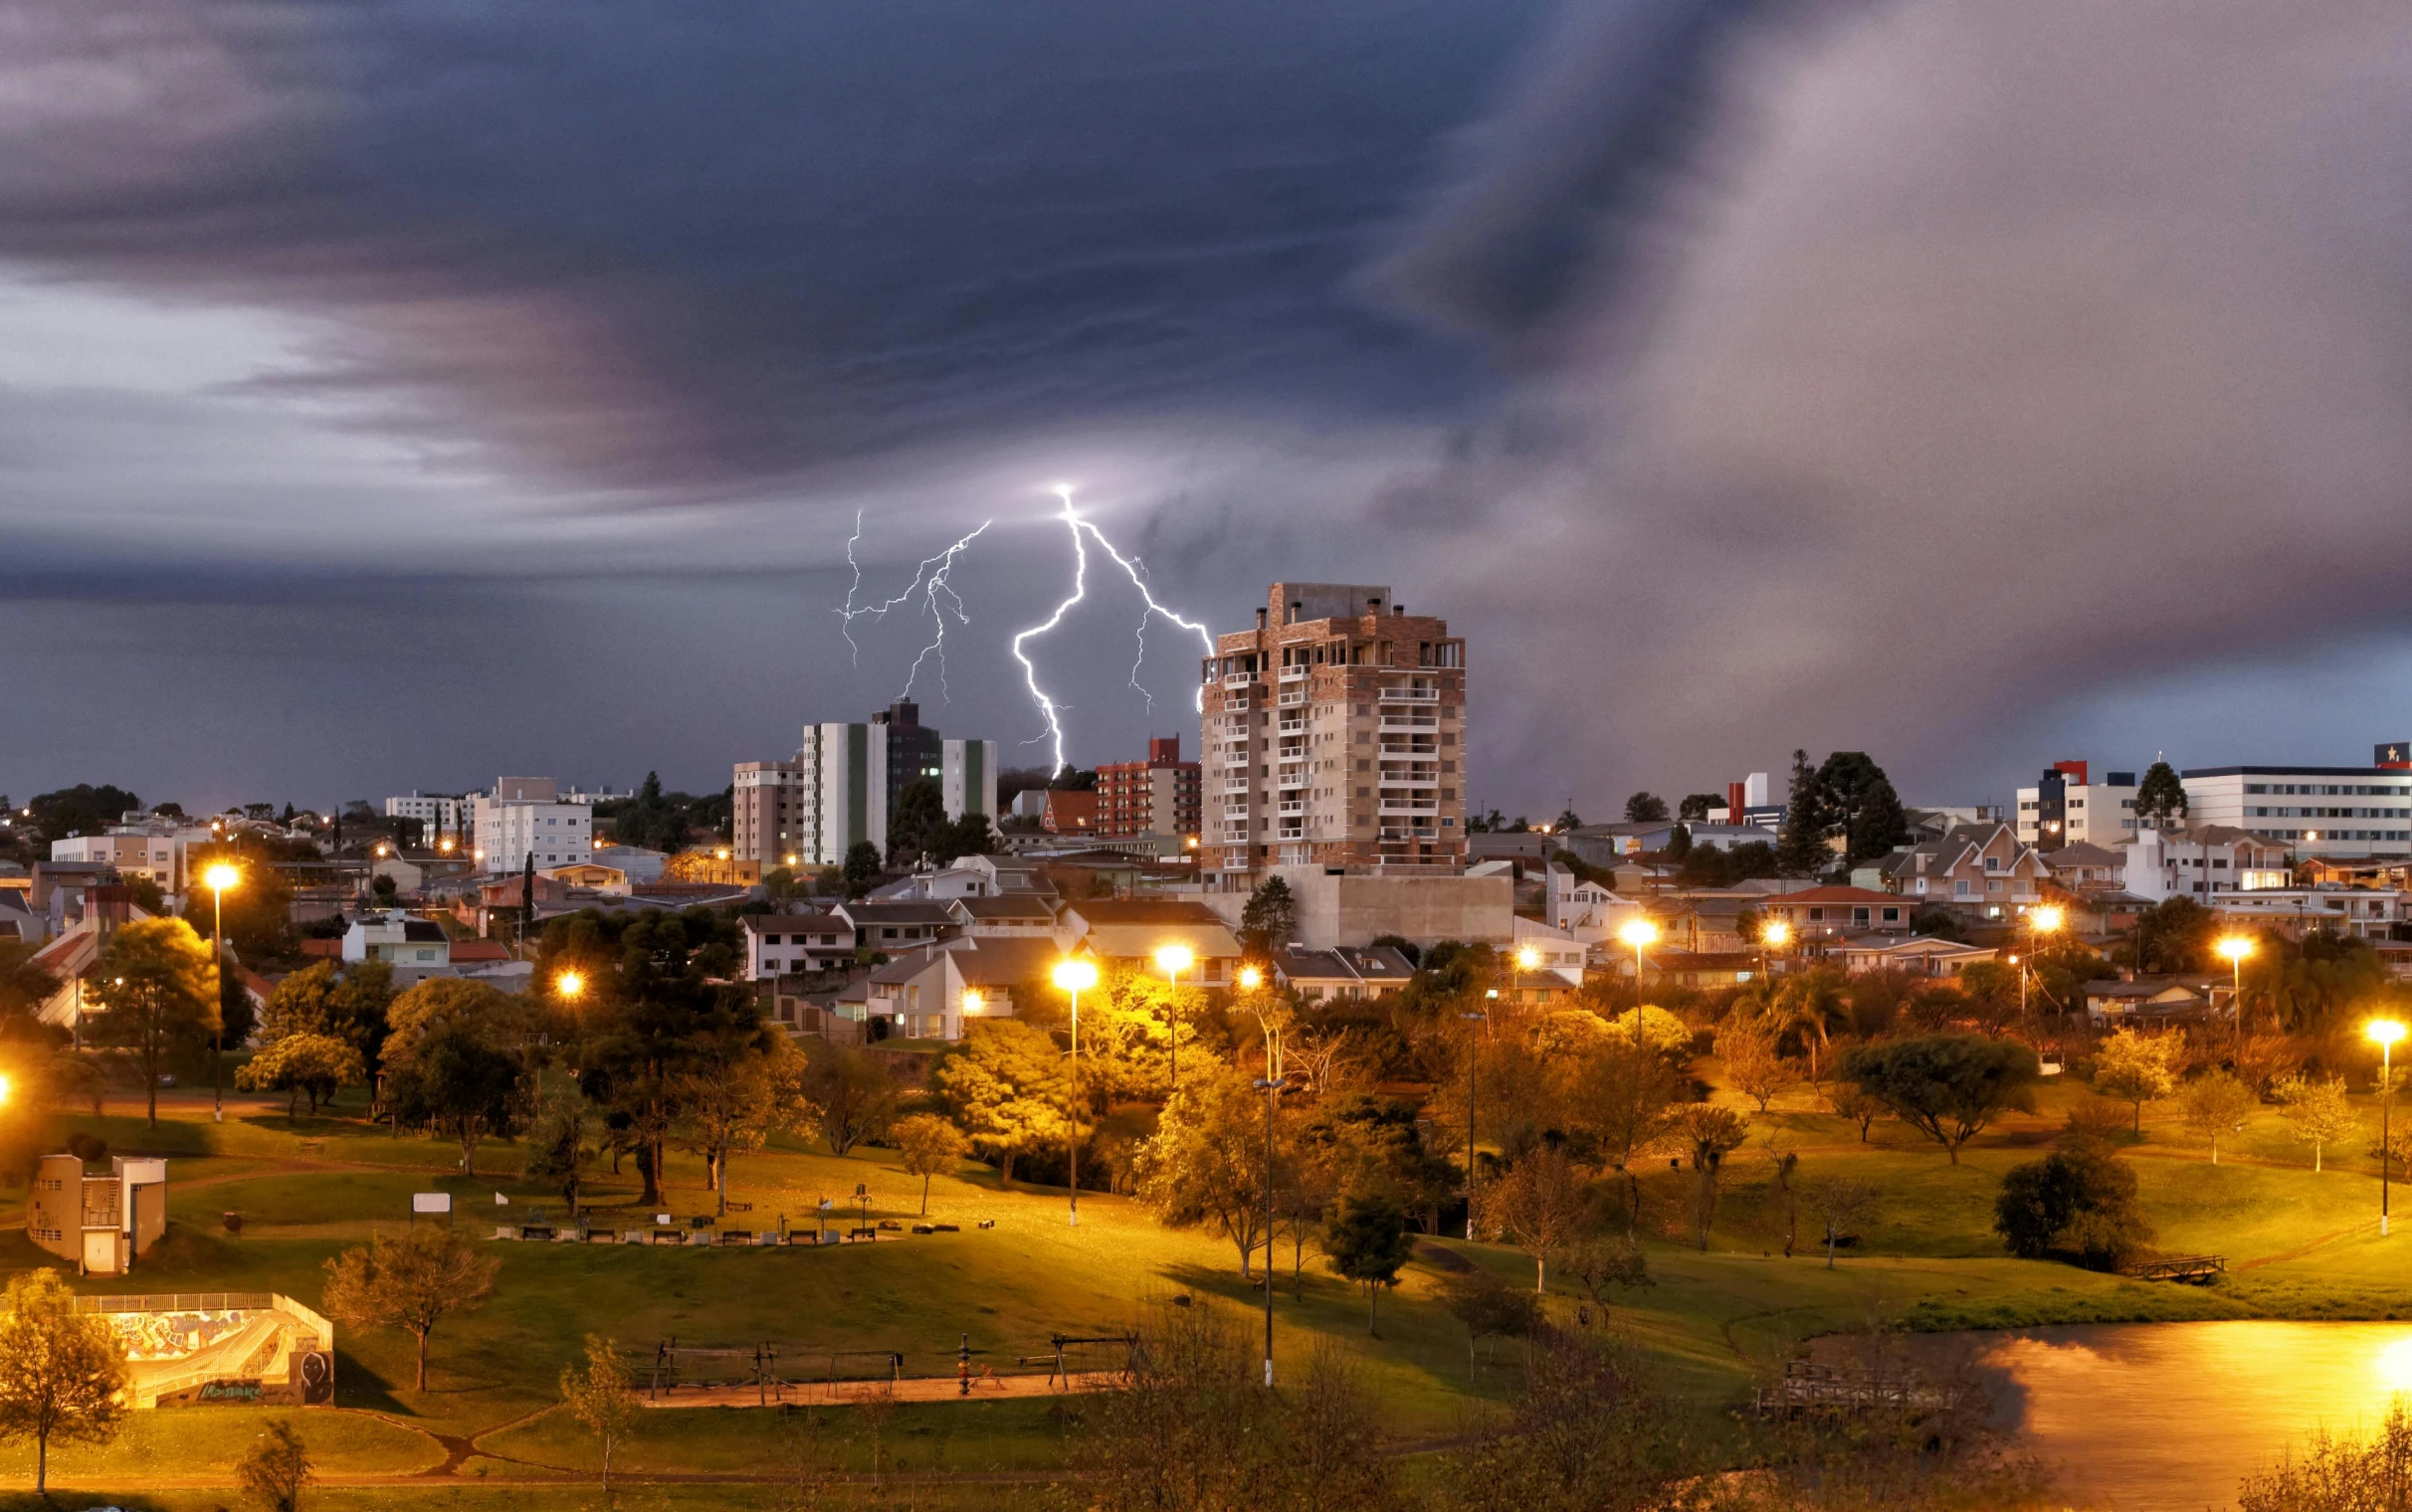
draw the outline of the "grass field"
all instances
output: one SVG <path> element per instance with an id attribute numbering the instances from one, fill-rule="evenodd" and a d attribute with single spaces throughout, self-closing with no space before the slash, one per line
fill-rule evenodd
<path id="1" fill-rule="evenodd" d="M 557 1376 L 592 1331 L 646 1352 L 664 1338 L 697 1345 L 777 1344 L 788 1357 L 895 1349 L 912 1374 L 944 1374 L 965 1341 L 985 1364 L 1044 1352 L 1049 1335 L 1117 1333 L 1173 1293 L 1260 1316 L 1229 1244 L 1208 1233 L 1166 1231 L 1126 1200 L 1085 1193 L 1075 1230 L 1061 1191 L 1001 1190 L 986 1167 L 968 1166 L 931 1184 L 930 1211 L 963 1231 L 865 1245 L 766 1249 L 493 1243 L 502 1263 L 495 1299 L 436 1332 L 430 1391 L 412 1391 L 410 1342 L 399 1334 L 339 1333 L 337 1409 L 302 1415 L 328 1488 L 318 1507 L 478 1507 L 509 1489 L 512 1512 L 595 1504 L 587 1488 L 560 1480 L 594 1464 L 593 1444 L 558 1410 Z M 1730 1159 L 1708 1251 L 1664 1235 L 1650 1245 L 1655 1282 L 1612 1308 L 1614 1321 L 1665 1363 L 1670 1387 L 1712 1422 L 1746 1391 L 1752 1370 L 1814 1334 L 1870 1326 L 1956 1327 L 2225 1317 L 2412 1317 L 2412 1272 L 2375 1232 L 2377 1185 L 2361 1151 L 2333 1152 L 2319 1176 L 2273 1115 L 2257 1114 L 2216 1168 L 2169 1123 L 2147 1114 L 2142 1142 L 2129 1151 L 2163 1249 L 2227 1254 L 2232 1272 L 2207 1288 L 2144 1283 L 2004 1257 L 1988 1227 L 2001 1173 L 2046 1148 L 2072 1089 L 2053 1087 L 2040 1110 L 1986 1135 L 1952 1164 L 1906 1129 L 1880 1124 L 1871 1143 L 1797 1093 L 1753 1121 L 1761 1141 Z M 317 1304 L 325 1259 L 377 1227 L 405 1225 L 413 1191 L 447 1190 L 472 1235 L 560 1201 L 516 1181 L 517 1150 L 490 1142 L 474 1178 L 459 1171 L 457 1146 L 332 1118 L 299 1121 L 244 1101 L 213 1125 L 204 1093 L 164 1101 L 157 1131 L 122 1113 L 78 1122 L 121 1152 L 169 1155 L 171 1231 L 132 1277 L 77 1281 L 85 1292 L 273 1289 Z M 1079 1401 L 1037 1399 L 796 1413 L 692 1408 L 648 1413 L 620 1465 L 648 1482 L 620 1506 L 734 1506 L 742 1488 L 677 1476 L 780 1479 L 800 1464 L 896 1475 L 921 1505 L 1016 1505 L 1058 1465 Z M 1531 1261 L 1510 1249 L 1433 1241 L 1382 1305 L 1382 1337 L 1368 1338 L 1361 1295 L 1321 1270 L 1310 1245 L 1294 1299 L 1289 1245 L 1281 1249 L 1276 1358 L 1289 1371 L 1326 1339 L 1359 1361 L 1403 1446 L 1446 1440 L 1517 1385 L 1517 1349 L 1504 1345 L 1471 1372 L 1465 1334 L 1434 1297 L 1442 1266 L 1473 1262 L 1529 1285 Z M 111 1445 L 55 1450 L 53 1484 L 162 1508 L 221 1506 L 229 1467 L 269 1412 L 227 1408 L 139 1414 Z M 861 1184 L 874 1218 L 913 1218 L 921 1188 L 879 1149 L 838 1158 L 789 1140 L 735 1165 L 731 1196 L 753 1205 L 746 1227 L 805 1226 L 822 1198 L 858 1216 Z M 1879 1190 L 1879 1209 L 1855 1249 L 1827 1269 L 1804 1212 L 1791 1259 L 1765 1142 L 1800 1153 L 1803 1179 L 1848 1173 Z M 1648 1177 L 1645 1211 L 1673 1223 L 1689 1212 L 1690 1174 L 1660 1168 Z M 665 1208 L 681 1217 L 711 1211 L 700 1164 L 674 1161 Z M 630 1181 L 603 1178 L 595 1196 L 612 1227 L 652 1227 Z M 14 1208 L 0 1213 L 0 1266 L 42 1264 Z M 30 1450 L 0 1450 L 0 1476 L 30 1484 Z M 220 1228 L 227 1211 L 244 1216 L 240 1235 Z"/>

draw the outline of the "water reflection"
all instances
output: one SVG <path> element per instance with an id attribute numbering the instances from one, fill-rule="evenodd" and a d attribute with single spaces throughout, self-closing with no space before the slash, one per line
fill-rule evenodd
<path id="1" fill-rule="evenodd" d="M 1980 1367 L 1994 1393 L 1997 1419 L 2055 1465 L 2073 1504 L 2114 1512 L 2191 1512 L 2230 1507 L 2242 1475 L 2264 1467 L 2322 1427 L 2339 1432 L 2373 1427 L 2395 1394 L 2412 1394 L 2412 1325 L 2241 1321 L 2073 1327 L 1978 1335 Z M 1904 1340 L 1912 1358 L 1943 1368 L 1972 1336 L 1936 1335 Z"/>

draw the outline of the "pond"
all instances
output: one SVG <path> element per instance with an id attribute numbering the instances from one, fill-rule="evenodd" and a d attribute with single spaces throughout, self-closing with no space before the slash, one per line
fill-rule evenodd
<path id="1" fill-rule="evenodd" d="M 2243 1475 L 2266 1467 L 2291 1447 L 2300 1450 L 2318 1428 L 2343 1433 L 2373 1427 L 2397 1394 L 2412 1396 L 2412 1324 L 2226 1321 L 2048 1328 L 1993 1334 L 1912 1336 L 1901 1342 L 1912 1358 L 1945 1369 L 1974 1349 L 1979 1370 L 1992 1391 L 1997 1421 L 2054 1466 L 2070 1504 L 2109 1512 L 2193 1512 L 2230 1507 Z"/>

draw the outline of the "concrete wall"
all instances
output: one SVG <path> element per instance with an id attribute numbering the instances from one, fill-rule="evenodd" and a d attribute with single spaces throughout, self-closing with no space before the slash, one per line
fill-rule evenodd
<path id="1" fill-rule="evenodd" d="M 1416 876 L 1332 875 L 1317 866 L 1273 868 L 1287 881 L 1298 903 L 1298 943 L 1308 949 L 1366 945 L 1380 935 L 1399 935 L 1422 947 L 1448 940 L 1508 945 L 1513 937 L 1513 882 L 1509 876 Z M 1244 906 L 1245 894 L 1234 894 L 1231 900 Z"/>

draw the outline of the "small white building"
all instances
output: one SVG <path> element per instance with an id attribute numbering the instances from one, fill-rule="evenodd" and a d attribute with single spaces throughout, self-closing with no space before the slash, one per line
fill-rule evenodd
<path id="1" fill-rule="evenodd" d="M 380 960 L 393 966 L 396 986 L 407 986 L 427 977 L 451 974 L 450 935 L 434 920 L 410 918 L 397 912 L 365 913 L 353 921 L 342 939 L 342 958 L 347 965 Z"/>
<path id="2" fill-rule="evenodd" d="M 115 870 L 122 879 L 144 878 L 153 881 L 166 893 L 183 894 L 188 882 L 187 854 L 192 847 L 209 845 L 215 840 L 210 827 L 143 813 L 130 813 L 99 835 L 70 837 L 52 842 L 50 860 L 104 866 Z"/>
<path id="3" fill-rule="evenodd" d="M 2220 894 L 2287 887 L 2293 879 L 2286 846 L 2229 826 L 2199 824 L 2172 830 L 2141 829 L 2122 849 L 2121 887 L 2129 893 L 2156 903 L 2180 894 L 2208 904 Z"/>
<path id="4" fill-rule="evenodd" d="M 811 973 L 854 962 L 856 946 L 855 925 L 835 913 L 745 915 L 739 921 L 746 947 L 746 977 L 751 980 L 770 980 L 782 975 Z"/>
<path id="5" fill-rule="evenodd" d="M 1550 862 L 1545 869 L 1545 922 L 1591 944 L 1613 939 L 1618 928 L 1644 911 L 1642 905 L 1595 881 L 1587 880 L 1562 863 Z"/>

